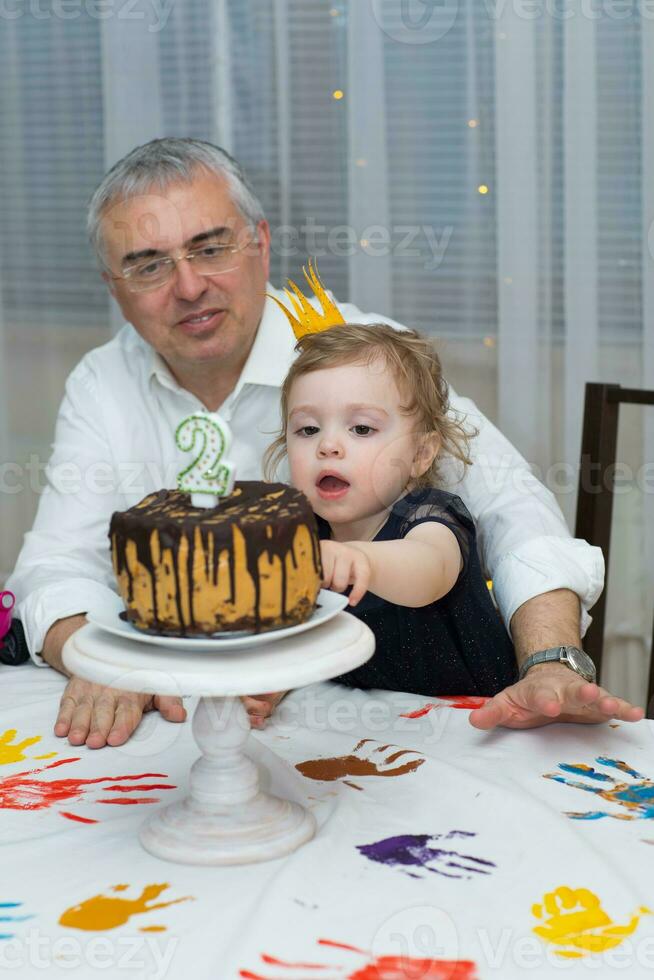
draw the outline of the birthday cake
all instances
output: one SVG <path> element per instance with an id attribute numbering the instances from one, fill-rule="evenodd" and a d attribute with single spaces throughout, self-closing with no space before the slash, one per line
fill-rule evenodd
<path id="1" fill-rule="evenodd" d="M 128 619 L 138 629 L 155 634 L 179 636 L 209 635 L 229 631 L 262 632 L 307 621 L 314 611 L 322 577 L 318 533 L 312 510 L 304 494 L 283 484 L 252 481 L 236 481 L 232 492 L 212 508 L 193 507 L 190 494 L 176 490 L 159 490 L 126 511 L 113 513 L 109 532 L 114 570 Z"/>

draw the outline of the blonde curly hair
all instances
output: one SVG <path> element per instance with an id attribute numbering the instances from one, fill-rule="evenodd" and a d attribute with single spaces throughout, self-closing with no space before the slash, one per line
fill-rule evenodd
<path id="1" fill-rule="evenodd" d="M 286 377 L 281 390 L 281 406 L 282 426 L 278 436 L 265 452 L 263 462 L 265 480 L 274 480 L 277 468 L 286 454 L 288 403 L 292 385 L 299 377 L 318 370 L 350 364 L 368 365 L 380 356 L 395 378 L 400 394 L 407 402 L 401 406 L 402 414 L 417 416 L 417 433 L 419 437 L 437 434 L 440 445 L 439 451 L 427 470 L 412 482 L 414 487 L 434 486 L 438 480 L 438 454 L 445 453 L 457 459 L 464 468 L 472 463 L 469 453 L 469 441 L 478 433 L 464 424 L 464 417 L 457 417 L 450 407 L 448 386 L 443 377 L 440 359 L 431 340 L 412 330 L 399 331 L 383 323 L 363 324 L 345 323 L 320 332 L 305 335 L 297 343 L 295 349 L 299 352 Z"/>

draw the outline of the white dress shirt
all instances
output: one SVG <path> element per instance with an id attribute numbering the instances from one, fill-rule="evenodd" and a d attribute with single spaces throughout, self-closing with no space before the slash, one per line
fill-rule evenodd
<path id="1" fill-rule="evenodd" d="M 17 609 L 34 663 L 45 664 L 40 654 L 48 628 L 58 619 L 116 605 L 116 586 L 111 561 L 108 530 L 111 513 L 127 509 L 155 490 L 175 487 L 177 473 L 188 464 L 188 457 L 176 448 L 174 434 L 180 419 L 206 406 L 177 383 L 163 359 L 127 323 L 113 340 L 87 354 L 69 376 L 57 421 L 52 455 L 46 470 L 47 485 L 42 495 L 33 529 L 27 533 L 14 571 L 6 585 L 17 595 Z M 536 595 L 566 587 L 579 595 L 582 605 L 582 634 L 590 621 L 587 612 L 602 591 L 604 566 L 601 550 L 572 538 L 553 495 L 533 476 L 525 460 L 471 402 L 450 390 L 451 405 L 479 430 L 470 450 L 474 463 L 461 479 L 454 460 L 446 460 L 441 470 L 445 488 L 460 495 L 476 521 L 483 564 L 494 583 L 494 595 L 506 624 L 520 605 Z M 234 433 L 230 458 L 236 465 L 237 480 L 262 479 L 262 454 L 280 430 L 279 389 L 293 359 L 295 338 L 283 313 L 268 297 L 256 339 L 236 387 L 218 410 Z M 351 304 L 338 304 L 346 321 L 397 323 L 374 314 L 364 314 Z M 288 481 L 288 471 L 280 467 L 279 479 Z"/>

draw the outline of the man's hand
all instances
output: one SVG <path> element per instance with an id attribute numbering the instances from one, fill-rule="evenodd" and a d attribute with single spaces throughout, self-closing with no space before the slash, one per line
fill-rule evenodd
<path id="1" fill-rule="evenodd" d="M 534 665 L 524 678 L 499 693 L 480 708 L 470 712 L 470 724 L 483 731 L 499 726 L 518 729 L 534 728 L 555 722 L 597 724 L 616 718 L 625 721 L 640 721 L 644 716 L 644 710 L 614 696 L 596 684 L 586 681 L 564 664 L 555 662 Z M 509 623 L 519 665 L 530 653 L 558 646 L 582 646 L 579 632 L 580 605 L 578 596 L 569 590 L 559 589 L 530 599 L 517 609 Z"/>
<path id="2" fill-rule="evenodd" d="M 565 665 L 558 663 L 549 663 L 533 666 L 523 679 L 503 690 L 484 705 L 470 713 L 470 723 L 478 729 L 487 730 L 499 726 L 518 729 L 528 729 L 556 722 L 568 722 L 596 724 L 615 718 L 629 722 L 640 721 L 644 716 L 644 710 L 614 696 L 596 684 L 586 681 Z"/>
<path id="3" fill-rule="evenodd" d="M 71 745 L 86 745 L 91 748 L 100 748 L 106 745 L 116 746 L 126 743 L 140 722 L 144 712 L 157 709 L 167 721 L 182 722 L 187 716 L 180 697 L 158 696 L 131 693 L 102 686 L 70 676 L 63 662 L 62 650 L 67 639 L 87 622 L 85 615 L 81 614 L 56 621 L 48 631 L 45 638 L 42 656 L 49 665 L 70 678 L 62 696 L 54 730 L 56 736 L 67 737 Z"/>
<path id="4" fill-rule="evenodd" d="M 62 697 L 54 731 L 58 737 L 67 737 L 71 745 L 86 745 L 90 748 L 100 748 L 106 745 L 117 746 L 124 744 L 134 732 L 141 720 L 143 713 L 157 709 L 167 721 L 180 722 L 186 720 L 186 711 L 179 697 L 139 694 L 114 689 L 72 677 L 69 681 Z"/>
<path id="5" fill-rule="evenodd" d="M 323 587 L 339 592 L 344 592 L 348 586 L 353 585 L 349 598 L 349 605 L 353 606 L 357 604 L 367 591 L 371 575 L 370 559 L 364 552 L 348 544 L 324 539 L 321 543 L 321 556 L 323 571 Z"/>

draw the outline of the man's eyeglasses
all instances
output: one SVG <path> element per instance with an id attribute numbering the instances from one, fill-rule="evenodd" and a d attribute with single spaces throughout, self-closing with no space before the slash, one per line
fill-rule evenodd
<path id="1" fill-rule="evenodd" d="M 250 245 L 259 245 L 258 239 L 254 238 L 242 244 L 206 242 L 176 256 L 166 255 L 145 258 L 124 269 L 121 276 L 112 275 L 113 279 L 125 281 L 128 290 L 133 293 L 144 292 L 156 289 L 168 282 L 172 277 L 178 262 L 182 260 L 190 262 L 196 273 L 207 277 L 233 271 L 239 264 L 240 253 Z"/>

